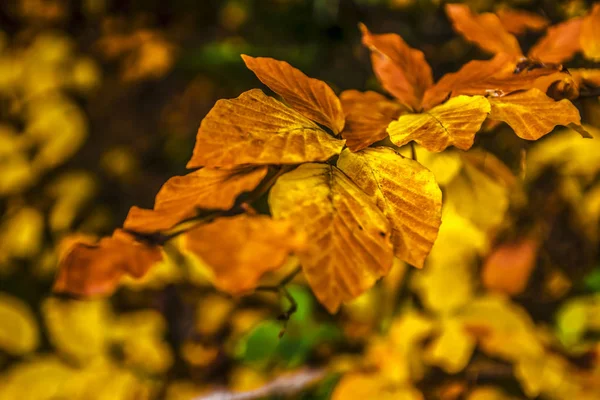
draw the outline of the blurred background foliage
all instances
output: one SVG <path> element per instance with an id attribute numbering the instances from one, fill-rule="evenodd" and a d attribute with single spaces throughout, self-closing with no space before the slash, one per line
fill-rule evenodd
<path id="1" fill-rule="evenodd" d="M 479 135 L 477 146 L 490 152 L 465 156 L 452 151 L 436 156 L 417 148 L 418 159 L 436 174 L 445 194 L 444 225 L 426 268 L 420 272 L 399 264 L 378 286 L 347 306 L 337 316 L 328 316 L 299 278 L 289 288 L 298 305 L 281 340 L 280 300 L 266 292 L 235 300 L 214 290 L 193 261 L 166 259 L 141 281 L 128 281 L 112 298 L 80 301 L 50 295 L 60 241 L 72 234 L 94 236 L 108 234 L 121 223 L 132 204 L 150 208 L 156 191 L 169 177 L 182 173 L 191 154 L 198 124 L 217 99 L 234 97 L 260 84 L 242 62 L 239 53 L 272 57 L 290 62 L 308 75 L 328 82 L 337 92 L 348 89 L 379 90 L 356 25 L 362 21 L 375 33 L 397 32 L 411 45 L 423 50 L 437 78 L 484 54 L 452 32 L 440 1 L 430 0 L 80 0 L 5 0 L 0 3 L 0 399 L 190 399 L 223 387 L 237 392 L 262 387 L 282 374 L 329 367 L 327 376 L 298 396 L 306 399 L 369 398 L 498 400 L 539 396 L 544 399 L 600 399 L 600 266 L 597 255 L 600 208 L 600 146 L 564 129 L 535 144 L 522 142 L 504 126 Z M 556 22 L 587 12 L 585 1 L 468 0 L 474 10 L 487 11 L 508 5 L 538 12 Z M 578 102 L 584 120 L 598 140 L 600 105 L 595 97 Z M 515 267 L 498 273 L 497 260 Z M 525 49 L 540 35 L 524 36 Z M 572 66 L 591 66 L 579 58 Z M 523 170 L 523 151 L 527 150 L 527 168 Z M 284 276 L 293 265 L 271 278 Z"/>

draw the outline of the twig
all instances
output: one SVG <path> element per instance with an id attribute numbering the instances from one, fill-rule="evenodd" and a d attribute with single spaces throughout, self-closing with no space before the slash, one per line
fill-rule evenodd
<path id="1" fill-rule="evenodd" d="M 277 285 L 261 286 L 256 287 L 255 291 L 265 291 L 277 293 L 281 297 L 285 297 L 291 305 L 284 312 L 277 317 L 278 320 L 282 321 L 284 325 L 282 329 L 279 334 L 279 339 L 285 334 L 287 327 L 287 323 L 293 314 L 297 311 L 298 307 L 297 303 L 293 297 L 289 292 L 285 286 L 294 279 L 297 274 L 302 270 L 299 266 L 282 279 Z"/>

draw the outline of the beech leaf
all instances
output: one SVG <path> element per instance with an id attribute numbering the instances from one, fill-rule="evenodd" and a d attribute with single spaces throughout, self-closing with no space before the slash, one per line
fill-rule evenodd
<path id="1" fill-rule="evenodd" d="M 290 219 L 299 233 L 303 233 L 307 238 L 306 249 L 298 253 L 306 278 L 319 301 L 332 313 L 337 311 L 341 303 L 354 299 L 373 285 L 375 281 L 389 272 L 393 261 L 393 247 L 390 239 L 391 233 L 390 223 L 377 205 L 338 168 L 325 164 L 305 164 L 292 171 L 281 176 L 274 185 L 269 195 L 269 202 L 273 216 L 277 219 Z"/>
<path id="2" fill-rule="evenodd" d="M 490 105 L 486 98 L 479 96 L 459 96 L 451 99 L 445 103 L 420 114 L 406 114 L 390 124 L 387 130 L 393 143 L 398 146 L 402 146 L 414 140 L 429 151 L 442 151 L 451 145 L 463 150 L 468 150 L 473 144 L 475 135 L 490 112 Z"/>
<path id="3" fill-rule="evenodd" d="M 247 67 L 255 73 L 258 79 L 283 98 L 294 109 L 306 117 L 329 128 L 336 134 L 340 133 L 344 126 L 344 117 L 340 101 L 330 87 L 323 81 L 309 77 L 286 62 L 264 57 L 253 57 L 241 55 Z"/>
<path id="4" fill-rule="evenodd" d="M 229 100 L 219 100 L 203 120 L 197 134 L 193 155 L 186 167 L 193 168 L 204 166 L 213 167 L 228 167 L 245 164 L 295 164 L 313 161 L 324 161 L 340 153 L 344 145 L 344 141 L 335 139 L 316 124 L 275 99 L 267 96 L 259 88 L 242 93 L 238 98 Z"/>
<path id="5" fill-rule="evenodd" d="M 423 267 L 424 260 L 430 251 L 437 236 L 441 220 L 442 195 L 433 173 L 412 159 L 406 158 L 387 147 L 368 148 L 354 154 L 348 150 L 342 151 L 337 166 L 354 181 L 361 189 L 367 193 L 388 218 L 392 226 L 392 240 L 395 250 L 395 255 L 402 260 L 419 268 Z"/>
<path id="6" fill-rule="evenodd" d="M 574 18 L 550 27 L 545 36 L 538 41 L 530 50 L 528 54 L 530 58 L 539 60 L 546 63 L 561 63 L 569 60 L 581 49 L 580 42 L 580 35 L 582 23 L 582 18 Z"/>
<path id="7" fill-rule="evenodd" d="M 584 57 L 594 61 L 600 61 L 600 3 L 593 4 L 593 7 L 589 14 L 582 19 L 579 41 Z"/>
<path id="8" fill-rule="evenodd" d="M 528 31 L 539 31 L 547 27 L 550 23 L 548 19 L 540 15 L 522 10 L 503 8 L 495 12 L 505 30 L 510 33 L 518 35 L 524 34 Z"/>

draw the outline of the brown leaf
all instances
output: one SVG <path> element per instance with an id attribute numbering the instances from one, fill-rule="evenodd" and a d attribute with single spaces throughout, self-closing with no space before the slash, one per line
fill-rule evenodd
<path id="1" fill-rule="evenodd" d="M 580 34 L 582 22 L 582 18 L 574 18 L 564 22 L 553 26 L 549 28 L 545 36 L 536 43 L 530 50 L 528 54 L 530 58 L 539 60 L 548 63 L 561 63 L 570 60 L 580 49 Z"/>
<path id="2" fill-rule="evenodd" d="M 548 19 L 544 17 L 534 13 L 522 10 L 503 8 L 495 12 L 505 30 L 510 33 L 518 35 L 524 34 L 528 31 L 539 31 L 547 27 L 550 23 Z"/>
<path id="3" fill-rule="evenodd" d="M 324 161 L 341 152 L 345 141 L 336 139 L 328 134 L 317 125 L 297 112 L 265 94 L 259 88 L 242 93 L 238 98 L 229 100 L 219 100 L 203 120 L 198 131 L 193 155 L 186 167 L 193 168 L 204 166 L 213 167 L 228 167 L 246 164 L 295 164 L 312 161 Z"/>
<path id="4" fill-rule="evenodd" d="M 317 79 L 307 77 L 306 75 L 286 62 L 264 57 L 253 57 L 241 55 L 247 67 L 255 73 L 258 79 L 283 98 L 294 109 L 306 117 L 329 128 L 336 134 L 340 133 L 344 126 L 344 118 L 341 103 L 331 88 L 324 82 Z"/>
<path id="5" fill-rule="evenodd" d="M 490 118 L 506 122 L 514 131 L 517 136 L 527 140 L 536 140 L 550 132 L 558 125 L 568 126 L 570 124 L 580 125 L 580 117 L 578 109 L 568 100 L 555 101 L 536 88 L 531 90 L 513 93 L 509 95 L 500 97 L 490 97 L 491 111 Z"/>
<path id="6" fill-rule="evenodd" d="M 405 114 L 388 126 L 387 130 L 392 142 L 398 146 L 402 146 L 413 140 L 428 150 L 439 152 L 452 145 L 463 150 L 469 149 L 473 144 L 475 135 L 490 112 L 490 106 L 486 98 L 479 96 L 459 96 L 451 99 L 445 103 L 420 114 Z"/>
<path id="7" fill-rule="evenodd" d="M 275 270 L 282 266 L 291 252 L 301 249 L 304 243 L 304 238 L 295 233 L 290 222 L 285 220 L 273 220 L 267 216 L 261 215 L 251 216 L 243 214 L 237 216 L 220 218 L 210 223 L 201 225 L 185 233 L 183 247 L 201 259 L 211 273 L 213 284 L 220 290 L 236 295 L 253 290 L 257 285 L 261 276 L 267 272 Z"/>
<path id="8" fill-rule="evenodd" d="M 253 190 L 261 181 L 267 173 L 267 167 L 262 166 L 258 167 L 242 167 L 229 170 L 221 169 L 204 168 L 186 175 L 170 178 L 162 187 L 156 197 L 154 209 L 150 210 L 132 206 L 124 223 L 124 229 L 144 233 L 148 233 L 170 229 L 183 220 L 195 215 L 197 209 L 206 209 L 227 210 L 233 207 L 236 199 L 242 193 Z"/>
<path id="9" fill-rule="evenodd" d="M 525 290 L 530 276 L 535 266 L 539 244 L 534 239 L 524 239 L 515 243 L 506 243 L 501 245 L 492 251 L 484 263 L 482 270 L 482 283 L 488 290 L 501 292 L 512 296 L 520 294 Z"/>
<path id="10" fill-rule="evenodd" d="M 59 257 L 60 270 L 55 281 L 53 290 L 82 296 L 109 295 L 114 291 L 123 276 L 127 275 L 137 278 L 141 278 L 156 263 L 162 259 L 160 248 L 147 245 L 137 241 L 130 235 L 117 228 L 111 237 L 105 237 L 95 244 L 80 240 L 64 242 L 61 246 Z"/>
<path id="11" fill-rule="evenodd" d="M 402 260 L 421 269 L 425 259 L 429 253 L 437 235 L 441 221 L 442 194 L 433 173 L 412 159 L 406 158 L 387 147 L 375 147 L 353 153 L 349 150 L 344 150 L 338 160 L 337 166 L 352 179 L 372 199 L 388 218 L 392 225 L 392 240 L 395 250 L 395 255 Z"/>
<path id="12" fill-rule="evenodd" d="M 338 168 L 325 164 L 303 164 L 295 170 L 281 176 L 270 191 L 269 202 L 273 216 L 278 219 L 289 219 L 297 230 L 307 237 L 307 246 L 305 250 L 298 253 L 306 278 L 319 301 L 332 313 L 337 311 L 341 303 L 353 299 L 371 287 L 375 281 L 389 272 L 393 259 L 393 248 L 390 239 L 391 229 L 390 224 L 386 217 L 363 191 L 359 188 Z"/>
<path id="13" fill-rule="evenodd" d="M 386 129 L 390 122 L 398 118 L 404 109 L 401 105 L 393 101 L 389 100 L 384 96 L 373 91 L 361 92 L 354 90 L 348 90 L 341 93 L 340 97 L 346 117 L 346 126 L 341 136 L 346 140 L 346 145 L 353 151 L 358 151 L 388 136 Z"/>
<path id="14" fill-rule="evenodd" d="M 419 110 L 424 92 L 433 84 L 431 69 L 422 52 L 408 46 L 398 34 L 371 34 L 365 25 L 361 24 L 362 38 L 362 43 L 371 50 L 371 58 L 374 72 L 385 90 L 398 99 L 400 103 L 414 110 Z"/>
<path id="15" fill-rule="evenodd" d="M 461 34 L 468 40 L 474 43 L 484 50 L 493 54 L 500 53 L 504 53 L 515 56 L 521 56 L 522 54 L 519 44 L 516 38 L 505 30 L 499 18 L 495 14 L 489 13 L 477 14 L 470 10 L 469 6 L 462 4 L 447 4 L 445 9 L 447 14 L 450 19 L 455 30 Z"/>
<path id="16" fill-rule="evenodd" d="M 589 14 L 585 16 L 581 24 L 580 36 L 579 40 L 582 52 L 585 58 L 595 61 L 600 61 L 600 3 L 595 3 Z"/>

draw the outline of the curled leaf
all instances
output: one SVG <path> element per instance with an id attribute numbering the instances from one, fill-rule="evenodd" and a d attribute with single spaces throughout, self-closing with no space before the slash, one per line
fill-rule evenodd
<path id="1" fill-rule="evenodd" d="M 338 168 L 325 164 L 305 164 L 292 171 L 281 176 L 270 191 L 269 202 L 273 216 L 277 219 L 290 219 L 297 230 L 308 238 L 306 248 L 298 254 L 306 277 L 317 298 L 332 313 L 336 312 L 342 302 L 351 300 L 370 288 L 377 279 L 387 274 L 392 266 L 393 256 L 393 248 L 390 240 L 391 230 L 390 224 L 385 216 L 364 192 L 358 187 Z"/>
<path id="2" fill-rule="evenodd" d="M 344 116 L 340 101 L 330 87 L 324 82 L 317 79 L 307 77 L 306 75 L 286 62 L 263 57 L 254 58 L 246 55 L 241 55 L 247 67 L 255 73 L 258 79 L 279 95 L 292 107 L 301 114 L 308 118 L 329 128 L 336 134 L 342 131 L 344 124 Z"/>
<path id="3" fill-rule="evenodd" d="M 253 89 L 232 100 L 219 100 L 203 120 L 198 131 L 193 155 L 186 167 L 193 168 L 204 166 L 213 167 L 228 167 L 245 164 L 294 164 L 312 161 L 324 161 L 341 152 L 345 141 L 335 139 L 314 123 L 297 112 L 265 94 L 260 89 Z"/>

